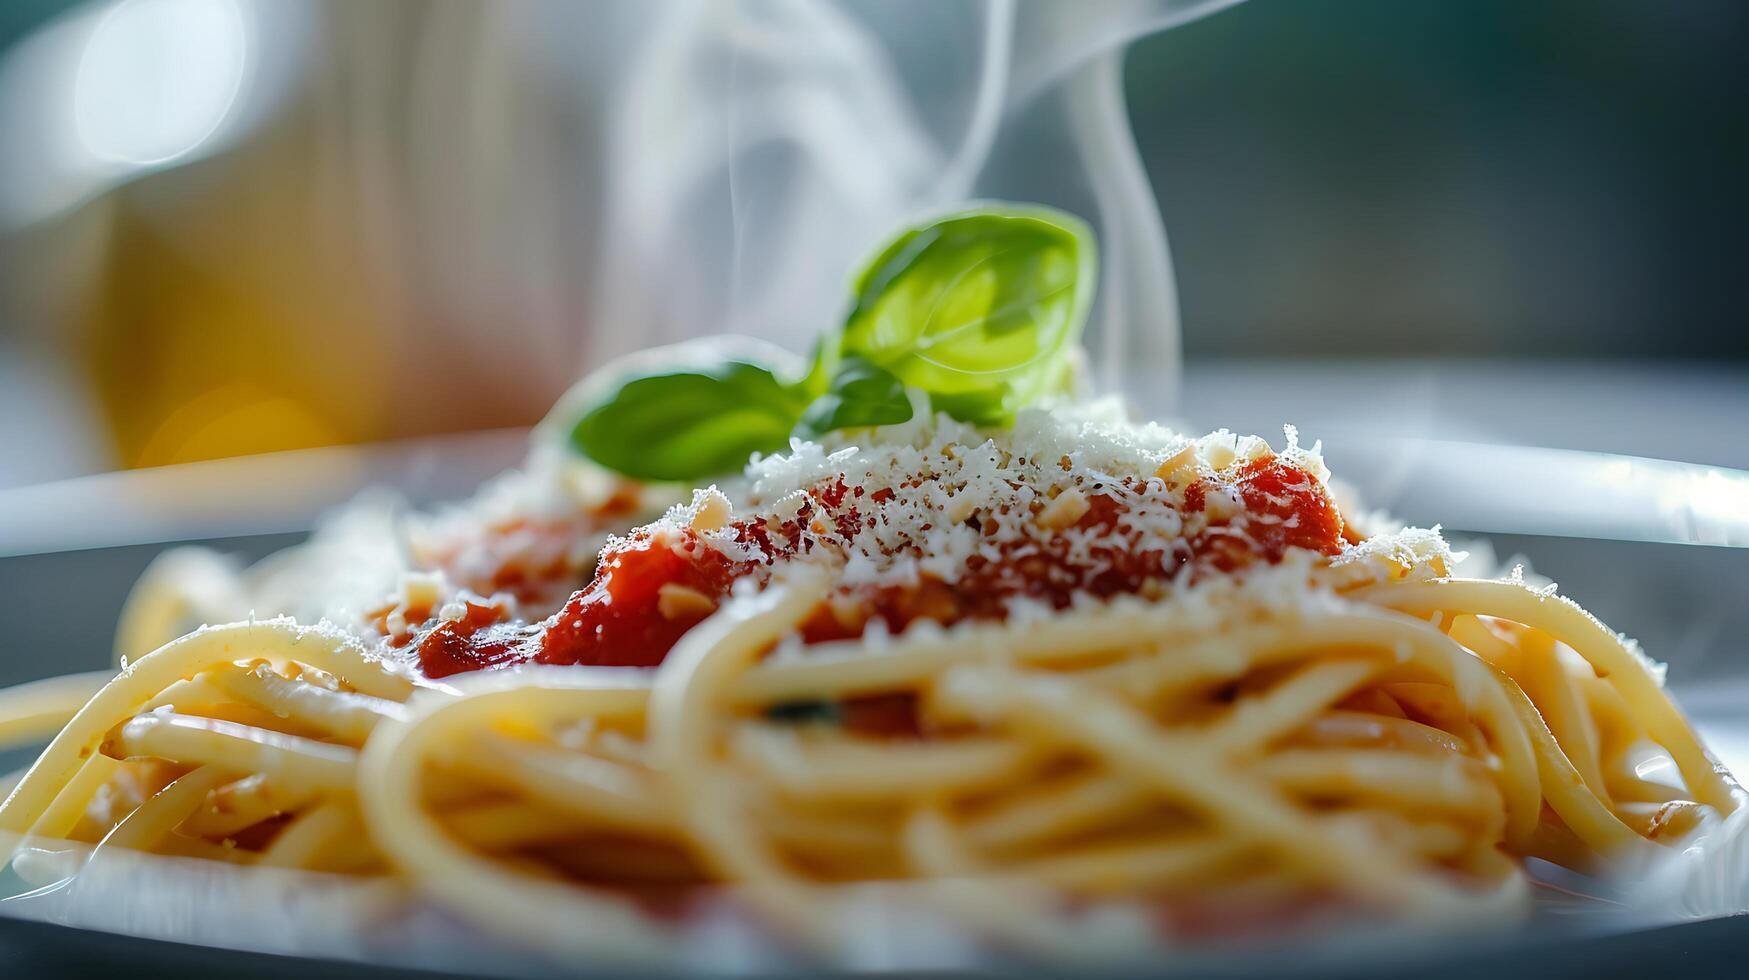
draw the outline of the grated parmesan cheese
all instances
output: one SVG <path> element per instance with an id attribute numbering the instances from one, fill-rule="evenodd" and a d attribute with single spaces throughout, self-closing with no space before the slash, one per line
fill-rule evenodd
<path id="1" fill-rule="evenodd" d="M 1304 448 L 1294 427 L 1284 427 L 1285 447 L 1276 454 L 1265 439 L 1223 430 L 1191 438 L 1155 424 L 1126 422 L 1116 400 L 1023 409 L 1010 430 L 987 431 L 926 411 L 902 425 L 829 434 L 818 442 L 792 439 L 788 451 L 753 459 L 739 479 L 696 492 L 691 503 L 673 508 L 659 525 L 694 532 L 697 540 L 735 562 L 794 561 L 827 568 L 841 590 L 915 587 L 927 578 L 952 585 L 975 569 L 1049 559 L 1091 581 L 1113 570 L 1113 554 L 1155 553 L 1169 570 L 1199 534 L 1242 542 L 1248 526 L 1266 525 L 1292 532 L 1301 522 L 1285 494 L 1263 495 L 1275 507 L 1249 508 L 1235 485 L 1221 482 L 1247 464 L 1277 456 L 1327 490 L 1328 472 L 1317 444 Z M 1351 566 L 1346 575 L 1432 571 L 1454 556 L 1436 530 L 1406 529 L 1343 548 L 1333 564 Z M 765 551 L 746 533 L 749 526 L 763 527 L 767 542 L 783 536 L 782 553 Z M 1084 522 L 1101 496 L 1117 515 L 1102 522 Z M 833 493 L 847 501 L 842 507 L 824 502 Z M 1187 493 L 1197 492 L 1195 506 L 1186 507 Z"/>

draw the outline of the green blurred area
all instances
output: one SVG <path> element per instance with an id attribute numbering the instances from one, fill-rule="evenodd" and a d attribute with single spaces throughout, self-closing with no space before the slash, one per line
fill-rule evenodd
<path id="1" fill-rule="evenodd" d="M 9 0 L 0 5 L 0 50 L 4 50 L 9 45 L 54 14 L 77 5 L 67 0 Z"/>
<path id="2" fill-rule="evenodd" d="M 1129 63 L 1130 108 L 1172 240 L 1190 354 L 1246 355 L 1262 349 L 1285 354 L 1749 358 L 1749 279 L 1742 272 L 1749 257 L 1749 119 L 1742 102 L 1749 89 L 1749 3 L 1732 0 L 1256 0 L 1134 46 Z"/>

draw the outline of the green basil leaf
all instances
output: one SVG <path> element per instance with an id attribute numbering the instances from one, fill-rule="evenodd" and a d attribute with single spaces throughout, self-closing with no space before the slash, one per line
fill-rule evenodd
<path id="1" fill-rule="evenodd" d="M 832 375 L 828 391 L 809 405 L 801 420 L 803 429 L 811 435 L 839 429 L 867 427 L 896 424 L 908 421 L 914 413 L 904 386 L 892 373 L 862 358 L 848 357 L 840 361 Z"/>
<path id="2" fill-rule="evenodd" d="M 810 399 L 817 398 L 829 390 L 832 378 L 841 358 L 841 336 L 835 331 L 821 338 L 816 344 L 809 371 L 798 384 L 801 393 Z"/>
<path id="3" fill-rule="evenodd" d="M 1040 371 L 1017 382 L 1004 382 L 990 387 L 964 392 L 930 394 L 931 409 L 936 412 L 944 412 L 957 419 L 983 426 L 999 426 L 1011 423 L 1017 410 L 1047 395 L 1064 395 L 1072 393 L 1076 386 L 1076 364 L 1072 356 L 1065 355 L 1056 359 L 1049 369 Z"/>
<path id="4" fill-rule="evenodd" d="M 954 393 L 931 393 L 930 398 L 931 411 L 947 414 L 958 420 L 982 426 L 999 426 L 1012 419 L 1015 411 L 1024 404 L 1007 385 L 1003 385 L 975 391 Z"/>
<path id="5" fill-rule="evenodd" d="M 687 481 L 739 471 L 754 453 L 771 453 L 785 448 L 805 406 L 805 398 L 764 366 L 741 360 L 728 360 L 719 364 L 644 374 L 625 381 L 583 412 L 569 434 L 572 445 L 591 460 L 630 477 L 655 481 Z"/>
<path id="6" fill-rule="evenodd" d="M 844 357 L 860 357 L 891 372 L 904 385 L 923 389 L 948 410 L 970 421 L 996 423 L 1011 417 L 1014 410 L 1052 384 L 1084 324 L 1095 286 L 1096 245 L 1088 226 L 1069 214 L 1048 209 L 993 205 L 948 215 L 902 233 L 872 260 L 854 282 L 855 300 L 839 343 Z"/>

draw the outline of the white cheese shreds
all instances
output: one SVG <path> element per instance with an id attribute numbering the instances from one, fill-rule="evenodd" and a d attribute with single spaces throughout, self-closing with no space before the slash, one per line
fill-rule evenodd
<path id="1" fill-rule="evenodd" d="M 1462 557 L 1462 553 L 1453 551 L 1436 526 L 1430 529 L 1406 527 L 1390 532 L 1378 533 L 1344 549 L 1332 562 L 1338 566 L 1365 566 L 1388 569 L 1421 577 L 1448 574 Z"/>
<path id="2" fill-rule="evenodd" d="M 900 426 L 831 433 L 819 441 L 792 440 L 787 451 L 753 459 L 740 479 L 695 492 L 692 503 L 676 507 L 648 534 L 688 530 L 695 538 L 660 538 L 684 549 L 695 539 L 735 562 L 799 562 L 828 568 L 841 589 L 913 587 L 927 579 L 950 584 L 991 566 L 1028 567 L 1047 577 L 1071 568 L 1082 583 L 1116 570 L 1115 561 L 1139 554 L 1151 557 L 1165 580 L 1187 557 L 1197 535 L 1229 536 L 1239 548 L 1251 521 L 1292 532 L 1302 521 L 1289 496 L 1305 484 L 1263 495 L 1269 507 L 1253 512 L 1230 480 L 1240 467 L 1275 455 L 1308 475 L 1315 489 L 1325 489 L 1328 473 L 1316 444 L 1306 449 L 1291 425 L 1278 455 L 1263 438 L 1221 430 L 1192 438 L 1151 423 L 1129 424 L 1115 400 L 1024 409 L 1009 430 L 984 430 L 925 411 Z M 1345 550 L 1338 559 L 1398 577 L 1413 569 L 1428 570 L 1453 556 L 1437 532 L 1406 529 Z"/>

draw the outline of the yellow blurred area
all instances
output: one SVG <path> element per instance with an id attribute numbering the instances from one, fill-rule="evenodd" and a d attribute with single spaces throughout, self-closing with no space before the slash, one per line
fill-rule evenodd
<path id="1" fill-rule="evenodd" d="M 253 453 L 314 447 L 347 441 L 311 409 L 290 397 L 265 391 L 252 382 L 238 382 L 201 394 L 177 407 L 153 430 L 129 461 L 132 466 L 156 466 Z"/>
<path id="2" fill-rule="evenodd" d="M 520 339 L 512 316 L 470 315 L 420 302 L 421 292 L 410 285 L 396 245 L 373 237 L 356 211 L 341 205 L 319 175 L 329 164 L 322 148 L 295 122 L 227 156 L 148 176 L 86 205 L 75 224 L 92 230 L 90 282 L 68 309 L 69 351 L 94 393 L 117 467 L 157 466 L 240 455 L 526 424 L 537 421 L 573 374 L 574 353 Z"/>
<path id="3" fill-rule="evenodd" d="M 524 77 L 517 62 L 486 73 L 446 73 L 413 86 L 401 40 L 443 31 L 458 44 L 457 60 L 497 48 L 480 30 L 497 21 L 486 4 L 439 9 L 423 3 L 251 5 L 229 0 L 127 0 L 90 5 L 49 26 L 25 73 L 0 77 L 32 112 L 12 120 L 39 148 L 27 181 L 0 173 L 0 204 L 0 353 L 14 342 L 83 410 L 64 427 L 81 445 L 63 472 L 167 465 L 232 456 L 533 424 L 586 363 L 573 242 L 589 226 L 563 220 L 546 193 L 556 186 L 506 162 L 551 158 L 544 125 L 499 131 Z"/>
<path id="4" fill-rule="evenodd" d="M 178 229 L 179 242 L 154 234 L 126 194 L 110 203 L 112 225 L 99 276 L 103 281 L 85 319 L 85 366 L 98 391 L 119 464 L 130 467 L 156 466 L 239 455 L 380 439 L 394 434 L 387 423 L 389 363 L 358 299 L 358 284 L 338 279 L 284 210 L 292 204 L 284 197 L 239 208 L 203 208 L 209 221 L 242 219 L 255 228 L 278 226 L 283 233 L 236 240 L 222 225 L 200 222 Z M 224 261 L 193 261 L 184 252 L 190 244 Z"/>

